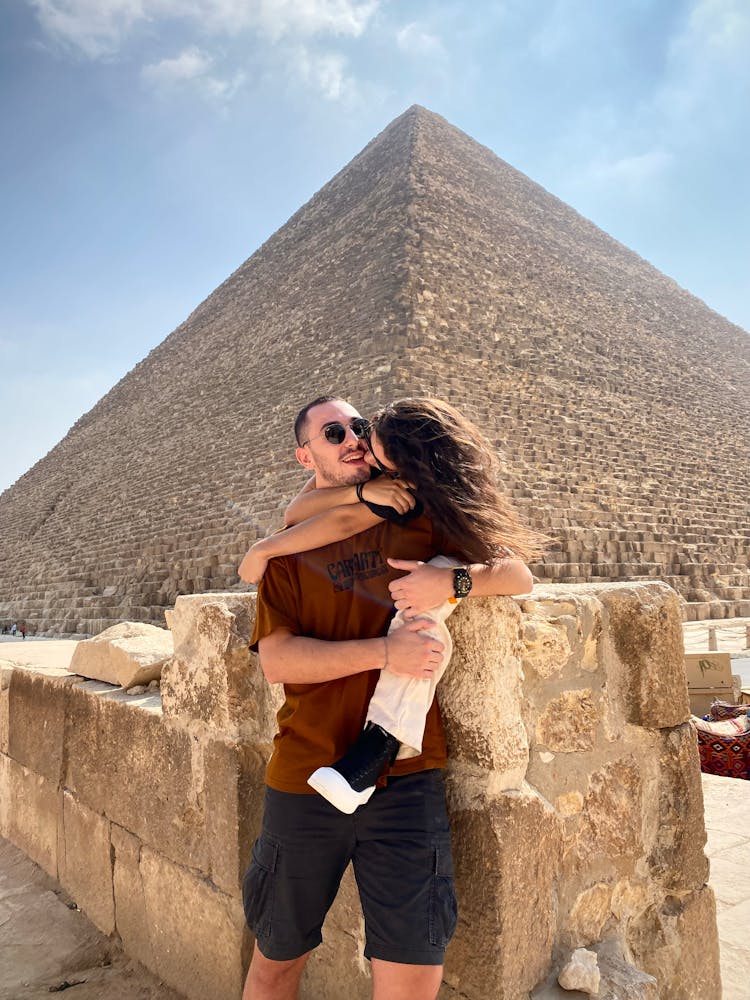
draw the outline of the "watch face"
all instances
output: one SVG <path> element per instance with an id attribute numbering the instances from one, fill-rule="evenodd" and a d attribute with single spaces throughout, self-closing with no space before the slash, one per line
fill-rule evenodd
<path id="1" fill-rule="evenodd" d="M 454 597 L 459 598 L 466 597 L 470 592 L 472 588 L 472 579 L 470 573 L 465 568 L 458 568 L 453 570 L 454 580 Z"/>

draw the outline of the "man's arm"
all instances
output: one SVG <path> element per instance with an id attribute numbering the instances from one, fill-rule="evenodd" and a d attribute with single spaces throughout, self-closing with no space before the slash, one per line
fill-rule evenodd
<path id="1" fill-rule="evenodd" d="M 432 621 L 417 618 L 388 636 L 359 640 L 327 641 L 296 635 L 286 628 L 277 628 L 259 641 L 258 648 L 262 670 L 270 683 L 308 684 L 328 681 L 370 670 L 385 668 L 397 675 L 422 678 L 430 676 L 432 671 L 442 660 L 443 645 L 423 630 L 434 625 Z"/>
<path id="2" fill-rule="evenodd" d="M 454 595 L 452 569 L 434 566 L 419 561 L 388 559 L 390 567 L 407 571 L 407 575 L 391 582 L 389 588 L 396 608 L 411 612 L 407 617 L 422 613 L 441 604 Z M 476 564 L 468 567 L 472 577 L 472 589 L 469 596 L 515 595 L 528 593 L 533 587 L 533 577 L 527 566 L 520 559 L 502 558 L 488 565 Z"/>

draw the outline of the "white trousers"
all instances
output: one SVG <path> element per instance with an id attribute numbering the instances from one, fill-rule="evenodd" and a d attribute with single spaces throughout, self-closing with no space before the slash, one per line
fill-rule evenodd
<path id="1" fill-rule="evenodd" d="M 433 700 L 437 684 L 443 675 L 452 654 L 453 643 L 445 621 L 458 604 L 447 600 L 441 605 L 417 616 L 432 619 L 433 626 L 423 630 L 444 644 L 444 649 L 441 662 L 429 680 L 396 675 L 383 668 L 369 705 L 367 721 L 376 723 L 402 743 L 396 759 L 402 759 L 417 756 L 421 753 L 426 717 Z M 430 566 L 453 567 L 464 565 L 455 559 L 439 555 L 428 561 Z M 403 611 L 399 610 L 394 617 L 389 628 L 389 634 L 406 624 Z"/>

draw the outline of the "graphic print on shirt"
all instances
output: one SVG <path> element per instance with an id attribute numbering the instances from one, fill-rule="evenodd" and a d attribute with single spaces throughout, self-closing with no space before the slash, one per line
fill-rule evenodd
<path id="1" fill-rule="evenodd" d="M 380 549 L 370 549 L 353 553 L 352 557 L 328 563 L 327 571 L 335 593 L 352 589 L 355 581 L 363 581 L 388 573 L 388 567 Z"/>

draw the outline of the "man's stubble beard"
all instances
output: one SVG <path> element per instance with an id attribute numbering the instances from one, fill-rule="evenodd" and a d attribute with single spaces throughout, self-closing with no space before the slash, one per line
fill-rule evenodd
<path id="1" fill-rule="evenodd" d="M 364 468 L 353 468 L 348 471 L 344 469 L 337 468 L 329 473 L 322 469 L 316 471 L 317 484 L 318 488 L 324 488 L 342 486 L 349 486 L 368 481 L 371 475 L 371 470 L 368 465 Z"/>

